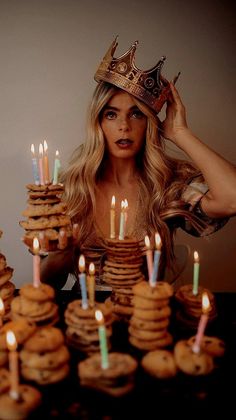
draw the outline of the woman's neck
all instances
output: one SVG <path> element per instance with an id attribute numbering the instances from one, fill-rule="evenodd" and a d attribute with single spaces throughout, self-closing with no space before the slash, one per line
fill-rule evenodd
<path id="1" fill-rule="evenodd" d="M 136 164 L 134 160 L 122 159 L 111 159 L 106 162 L 106 167 L 103 173 L 101 181 L 106 183 L 111 184 L 118 188 L 127 187 L 127 186 L 137 182 L 138 176 L 138 172 Z"/>

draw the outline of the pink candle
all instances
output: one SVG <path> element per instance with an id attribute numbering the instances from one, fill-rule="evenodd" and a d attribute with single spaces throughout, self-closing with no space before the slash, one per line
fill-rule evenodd
<path id="1" fill-rule="evenodd" d="M 39 166 L 39 170 L 40 184 L 43 185 L 44 185 L 44 179 L 43 162 L 43 146 L 40 142 L 39 149 L 39 157 L 38 162 Z"/>
<path id="2" fill-rule="evenodd" d="M 148 269 L 148 275 L 150 284 L 151 284 L 151 280 L 153 269 L 153 260 L 152 251 L 150 245 L 150 240 L 148 236 L 146 234 L 145 238 L 146 254 L 147 265 Z"/>
<path id="3" fill-rule="evenodd" d="M 205 291 L 202 295 L 202 315 L 201 315 L 198 327 L 197 333 L 195 339 L 195 341 L 192 347 L 192 351 L 195 353 L 199 353 L 201 345 L 201 342 L 204 335 L 205 330 L 208 320 L 208 316 L 210 309 L 210 304 L 208 296 L 206 292 Z"/>
<path id="4" fill-rule="evenodd" d="M 10 383 L 10 389 L 9 393 L 12 399 L 17 400 L 19 399 L 19 368 L 18 361 L 17 344 L 15 336 L 13 332 L 14 331 L 8 330 L 6 334 L 7 348 L 8 346 L 9 354 L 9 361 Z"/>
<path id="5" fill-rule="evenodd" d="M 39 242 L 37 238 L 35 237 L 33 240 L 33 254 L 34 252 L 33 259 L 33 283 L 34 287 L 39 287 L 40 285 L 40 263 L 39 246 Z"/>

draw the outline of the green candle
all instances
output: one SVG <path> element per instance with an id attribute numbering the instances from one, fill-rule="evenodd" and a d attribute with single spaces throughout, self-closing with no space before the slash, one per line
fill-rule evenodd
<path id="1" fill-rule="evenodd" d="M 98 322 L 99 326 L 98 327 L 99 341 L 100 345 L 101 361 L 101 365 L 102 369 L 107 369 L 109 366 L 108 357 L 107 340 L 106 333 L 106 329 L 104 324 L 104 320 L 102 312 L 100 310 L 96 310 L 95 313 L 95 317 Z"/>
<path id="2" fill-rule="evenodd" d="M 199 256 L 197 251 L 194 251 L 194 260 L 193 277 L 193 287 L 192 291 L 194 295 L 197 295 L 198 293 L 199 275 L 199 270 L 200 266 L 199 261 Z"/>

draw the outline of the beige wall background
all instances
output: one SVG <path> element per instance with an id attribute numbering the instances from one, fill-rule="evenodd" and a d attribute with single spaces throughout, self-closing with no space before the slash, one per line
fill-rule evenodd
<path id="1" fill-rule="evenodd" d="M 137 38 L 140 42 L 136 55 L 136 65 L 141 68 L 150 68 L 163 55 L 167 56 L 163 73 L 170 79 L 180 70 L 182 74 L 178 86 L 187 109 L 189 125 L 200 138 L 232 162 L 236 162 L 236 141 L 235 40 L 235 10 L 233 1 L 206 0 L 202 1 L 134 0 L 89 0 L 85 1 L 67 0 L 0 0 L 0 53 L 1 57 L 0 78 L 0 178 L 1 188 L 0 227 L 4 233 L 0 243 L 1 252 L 5 254 L 9 265 L 14 268 L 14 281 L 17 287 L 32 280 L 32 259 L 26 247 L 20 240 L 24 230 L 17 224 L 22 218 L 21 213 L 26 207 L 26 184 L 32 181 L 30 144 L 37 145 L 45 139 L 48 143 L 51 169 L 56 148 L 60 151 L 62 164 L 66 165 L 73 150 L 83 139 L 85 114 L 90 97 L 95 85 L 93 76 L 98 64 L 115 35 L 119 34 L 119 44 L 117 54 L 123 53 Z M 197 249 L 201 257 L 200 282 L 214 291 L 236 291 L 236 219 L 232 218 L 223 230 L 206 239 L 193 238 L 183 232 L 178 234 L 176 242 L 187 243 L 192 250 Z M 192 258 L 182 277 L 183 282 L 192 282 Z"/>

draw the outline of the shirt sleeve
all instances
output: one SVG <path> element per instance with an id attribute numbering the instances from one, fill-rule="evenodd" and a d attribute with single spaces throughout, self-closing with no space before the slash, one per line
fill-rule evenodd
<path id="1" fill-rule="evenodd" d="M 215 232 L 224 226 L 230 218 L 212 218 L 207 215 L 202 209 L 201 204 L 201 200 L 203 196 L 207 193 L 208 187 L 201 176 L 200 176 L 193 179 L 187 186 L 184 191 L 182 195 L 182 199 L 187 203 L 188 209 L 206 224 L 206 226 L 200 233 L 192 226 L 190 221 L 186 220 L 182 226 L 185 231 L 195 236 L 206 236 L 211 234 Z"/>

